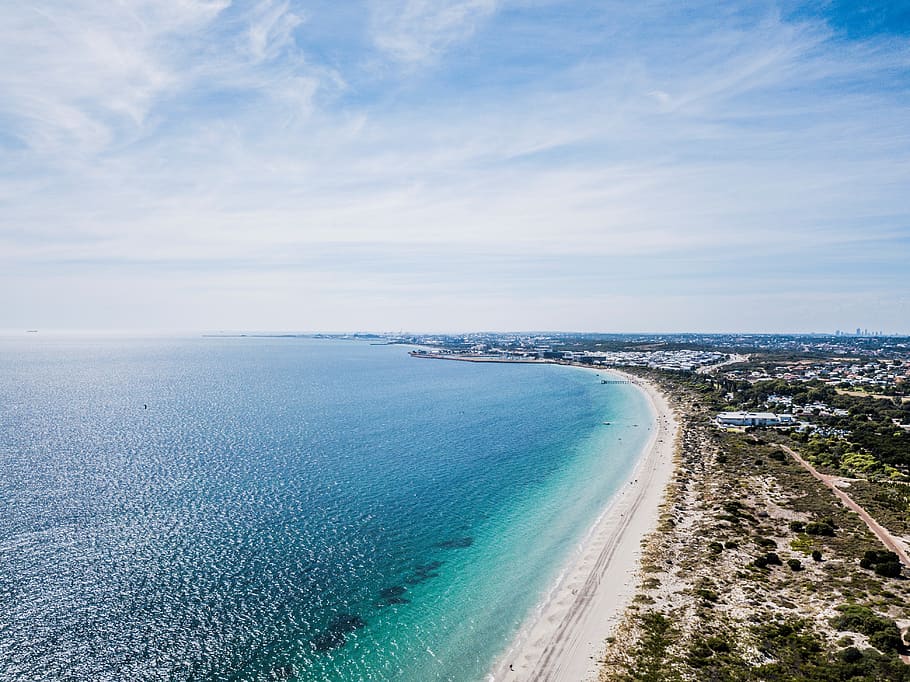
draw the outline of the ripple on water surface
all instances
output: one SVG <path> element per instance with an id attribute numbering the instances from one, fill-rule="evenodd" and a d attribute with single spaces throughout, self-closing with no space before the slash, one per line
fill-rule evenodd
<path id="1" fill-rule="evenodd" d="M 492 366 L 411 360 L 401 347 L 296 339 L 202 339 L 174 341 L 3 341 L 0 356 L 0 497 L 5 511 L 0 517 L 0 679 L 199 680 L 478 679 L 549 583 L 567 552 L 630 467 L 646 430 L 623 427 L 648 419 L 644 399 L 625 386 L 602 386 L 588 373 L 552 367 Z"/>

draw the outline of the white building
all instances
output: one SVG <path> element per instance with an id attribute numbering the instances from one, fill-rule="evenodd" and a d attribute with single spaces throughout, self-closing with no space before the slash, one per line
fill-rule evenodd
<path id="1" fill-rule="evenodd" d="M 789 414 L 778 414 L 767 412 L 724 412 L 717 415 L 716 420 L 719 425 L 726 426 L 774 426 L 791 425 L 795 423 L 795 419 L 793 415 Z"/>

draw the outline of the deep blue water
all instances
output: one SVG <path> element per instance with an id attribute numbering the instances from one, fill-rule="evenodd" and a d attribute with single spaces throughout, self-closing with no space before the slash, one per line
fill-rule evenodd
<path id="1" fill-rule="evenodd" d="M 631 386 L 601 384 L 591 372 L 564 367 L 460 363 L 409 358 L 404 347 L 309 339 L 57 340 L 34 337 L 0 342 L 0 680 L 269 680 L 480 680 L 544 593 L 588 526 L 634 465 L 651 420 L 644 397 Z"/>

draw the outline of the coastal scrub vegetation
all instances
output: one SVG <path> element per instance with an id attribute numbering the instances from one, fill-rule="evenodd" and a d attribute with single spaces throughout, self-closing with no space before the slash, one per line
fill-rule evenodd
<path id="1" fill-rule="evenodd" d="M 641 634 L 630 655 L 631 667 L 618 679 L 622 682 L 634 680 L 638 682 L 676 682 L 681 679 L 673 672 L 673 668 L 668 659 L 671 653 L 670 646 L 678 640 L 679 634 L 673 625 L 672 620 L 658 611 L 649 611 L 638 616 L 637 621 Z"/>
<path id="2" fill-rule="evenodd" d="M 891 481 L 860 480 L 851 482 L 849 491 L 852 498 L 861 505 L 875 517 L 877 521 L 886 527 L 893 533 L 904 536 L 910 536 L 910 485 L 903 483 Z"/>

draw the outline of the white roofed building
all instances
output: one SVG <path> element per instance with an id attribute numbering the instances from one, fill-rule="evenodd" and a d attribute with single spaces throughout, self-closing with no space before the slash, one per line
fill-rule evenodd
<path id="1" fill-rule="evenodd" d="M 793 415 L 789 414 L 777 414 L 769 412 L 722 412 L 717 415 L 716 421 L 719 425 L 726 426 L 779 426 L 790 425 L 796 423 Z"/>

